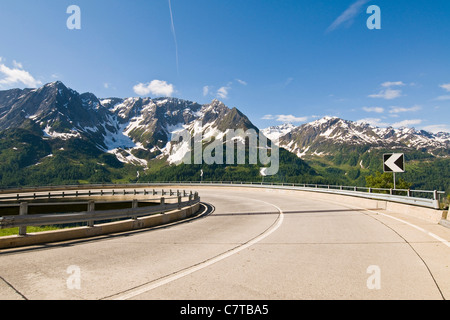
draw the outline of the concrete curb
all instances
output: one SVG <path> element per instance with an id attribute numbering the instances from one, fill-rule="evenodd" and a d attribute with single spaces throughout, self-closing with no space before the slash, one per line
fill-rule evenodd
<path id="1" fill-rule="evenodd" d="M 0 249 L 6 249 L 27 246 L 49 243 L 86 238 L 141 229 L 164 225 L 170 223 L 182 220 L 190 217 L 197 213 L 200 208 L 200 203 L 178 210 L 171 211 L 167 213 L 138 218 L 137 220 L 128 220 L 113 222 L 97 225 L 93 227 L 82 227 L 60 230 L 48 231 L 36 233 L 31 233 L 24 236 L 12 236 L 0 237 Z"/>

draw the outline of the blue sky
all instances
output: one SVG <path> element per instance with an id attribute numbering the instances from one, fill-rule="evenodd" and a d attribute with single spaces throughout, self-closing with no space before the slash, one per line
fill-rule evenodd
<path id="1" fill-rule="evenodd" d="M 206 104 L 216 97 L 230 107 L 236 107 L 246 114 L 255 125 L 262 128 L 288 121 L 297 125 L 326 116 L 336 116 L 353 121 L 364 120 L 379 126 L 405 126 L 434 131 L 450 131 L 450 1 L 362 0 L 286 0 L 280 1 L 258 0 L 90 0 L 0 0 L 0 89 L 32 87 L 59 80 L 78 92 L 92 92 L 99 97 L 172 96 Z M 370 5 L 377 5 L 381 12 L 381 29 L 369 30 L 366 23 L 370 15 L 366 11 Z M 66 9 L 71 5 L 77 5 L 81 11 L 81 29 L 69 30 L 66 22 L 71 15 Z"/>

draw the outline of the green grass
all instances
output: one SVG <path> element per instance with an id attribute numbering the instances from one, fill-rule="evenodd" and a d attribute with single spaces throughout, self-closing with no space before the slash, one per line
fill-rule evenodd
<path id="1" fill-rule="evenodd" d="M 56 226 L 47 226 L 37 227 L 29 226 L 31 227 L 27 227 L 27 233 L 34 233 L 48 231 L 64 229 L 68 229 L 67 228 L 63 228 Z M 18 235 L 19 233 L 19 228 L 17 227 L 17 228 L 0 229 L 0 237 L 5 236 Z"/>

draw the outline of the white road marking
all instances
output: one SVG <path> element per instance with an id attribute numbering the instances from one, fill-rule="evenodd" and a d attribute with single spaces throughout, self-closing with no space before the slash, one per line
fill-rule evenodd
<path id="1" fill-rule="evenodd" d="M 277 230 L 283 222 L 284 218 L 284 213 L 279 207 L 270 203 L 261 200 L 251 199 L 265 203 L 276 208 L 280 213 L 276 223 L 273 225 L 263 233 L 250 241 L 239 246 L 216 257 L 198 264 L 189 268 L 168 276 L 156 281 L 132 290 L 118 296 L 113 300 L 125 300 L 130 299 L 147 292 L 164 285 L 191 274 L 214 264 L 248 248 L 264 239 Z"/>
<path id="2" fill-rule="evenodd" d="M 394 217 L 380 212 L 369 210 L 367 210 L 367 211 L 381 215 L 398 221 L 406 224 L 434 238 L 440 242 L 444 244 L 449 247 L 450 247 L 450 242 L 424 229 L 406 221 L 399 218 Z"/>
<path id="3" fill-rule="evenodd" d="M 322 200 L 327 202 L 349 207 L 356 209 L 358 209 L 387 217 L 394 220 L 398 221 L 418 230 L 432 237 L 440 242 L 450 248 L 450 242 L 432 233 L 425 229 L 399 218 L 393 217 L 393 216 L 376 211 L 352 205 L 339 203 L 334 201 L 326 200 Z"/>

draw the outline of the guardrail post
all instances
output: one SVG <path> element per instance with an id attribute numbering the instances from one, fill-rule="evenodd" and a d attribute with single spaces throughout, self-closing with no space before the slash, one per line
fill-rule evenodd
<path id="1" fill-rule="evenodd" d="M 433 193 L 433 200 L 438 200 L 438 194 L 437 190 L 434 190 Z"/>
<path id="2" fill-rule="evenodd" d="M 160 204 L 162 208 L 162 210 L 161 210 L 164 215 L 165 209 L 164 210 L 165 205 L 165 198 L 163 197 L 161 197 L 160 202 Z"/>
<path id="3" fill-rule="evenodd" d="M 132 209 L 137 209 L 138 207 L 138 201 L 137 199 L 133 199 L 132 202 Z M 133 220 L 137 220 L 137 216 L 133 216 L 132 218 Z"/>
<path id="4" fill-rule="evenodd" d="M 19 211 L 19 215 L 23 216 L 24 215 L 28 215 L 28 203 L 26 202 L 22 202 L 24 203 L 20 203 Z M 27 227 L 25 226 L 21 227 L 19 227 L 19 235 L 21 236 L 25 236 L 27 233 Z"/>
<path id="5" fill-rule="evenodd" d="M 393 195 L 393 190 L 394 189 L 390 188 L 390 195 Z"/>
<path id="6" fill-rule="evenodd" d="M 372 188 L 369 187 L 368 192 L 371 193 L 372 193 Z"/>
<path id="7" fill-rule="evenodd" d="M 89 213 L 93 213 L 95 210 L 95 201 L 92 201 L 92 200 L 88 202 L 88 205 L 87 210 Z M 94 225 L 94 220 L 90 220 L 87 222 L 87 226 L 89 227 L 93 227 Z"/>
<path id="8" fill-rule="evenodd" d="M 409 188 L 407 191 L 407 197 L 411 197 L 411 191 Z"/>
<path id="9" fill-rule="evenodd" d="M 182 198 L 180 194 L 178 197 L 178 207 L 179 211 L 181 208 L 181 204 Z"/>

